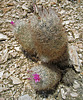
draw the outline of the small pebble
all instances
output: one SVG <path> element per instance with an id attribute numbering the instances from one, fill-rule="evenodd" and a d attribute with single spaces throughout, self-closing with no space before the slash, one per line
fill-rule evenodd
<path id="1" fill-rule="evenodd" d="M 30 96 L 27 94 L 22 96 L 21 96 L 17 99 L 20 100 L 32 100 Z"/>
<path id="2" fill-rule="evenodd" d="M 8 37 L 7 36 L 0 33 L 0 41 L 3 41 L 8 39 Z"/>
<path id="3" fill-rule="evenodd" d="M 19 84 L 23 82 L 20 80 L 20 79 L 13 76 L 10 76 L 10 77 L 13 82 L 13 84 Z"/>
<path id="4" fill-rule="evenodd" d="M 66 99 L 66 94 L 63 88 L 61 90 L 61 94 L 63 99 Z"/>
<path id="5" fill-rule="evenodd" d="M 69 94 L 73 97 L 77 97 L 79 95 L 77 93 L 73 92 Z"/>

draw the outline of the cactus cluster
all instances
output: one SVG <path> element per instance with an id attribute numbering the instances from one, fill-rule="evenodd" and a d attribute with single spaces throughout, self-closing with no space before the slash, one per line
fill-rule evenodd
<path id="1" fill-rule="evenodd" d="M 55 11 L 54 9 L 42 7 L 39 7 L 37 13 L 32 13 L 29 17 L 27 21 L 19 21 L 16 23 L 15 24 L 15 30 L 14 28 L 15 37 L 16 37 L 18 41 L 27 52 L 32 55 L 36 53 L 37 55 L 40 59 L 42 63 L 48 63 L 48 66 L 50 62 L 55 62 L 57 65 L 57 62 L 60 66 L 64 66 L 68 63 L 67 40 L 67 36 L 63 27 L 61 23 L 62 23 L 58 15 Z M 41 90 L 50 89 L 60 81 L 61 77 L 60 73 L 55 67 L 55 70 L 52 70 L 53 67 L 50 65 L 51 66 L 50 68 L 46 65 L 41 65 L 31 68 L 31 69 L 33 72 L 33 74 L 38 73 L 36 74 L 40 75 L 40 82 L 35 83 L 35 80 L 31 79 L 30 82 L 32 86 L 33 87 L 37 90 Z M 32 77 L 32 73 L 29 73 L 30 77 Z M 38 81 L 37 79 L 36 81 Z"/>
<path id="2" fill-rule="evenodd" d="M 16 23 L 17 27 L 16 25 L 15 32 L 14 32 L 16 36 L 16 37 L 19 42 L 23 47 L 25 50 L 31 54 L 37 53 L 37 54 L 42 62 L 54 62 L 52 61 L 57 62 L 63 60 L 61 59 L 64 54 L 67 50 L 67 36 L 65 32 L 61 23 L 61 21 L 57 14 L 53 9 L 49 8 L 48 9 L 44 8 L 43 7 L 43 11 L 41 7 L 41 9 L 39 9 L 39 11 L 38 15 L 32 14 L 29 18 L 27 22 L 26 21 L 22 22 Z"/>

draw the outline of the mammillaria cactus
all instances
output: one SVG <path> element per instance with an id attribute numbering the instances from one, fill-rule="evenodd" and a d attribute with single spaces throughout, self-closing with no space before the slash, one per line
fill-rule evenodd
<path id="1" fill-rule="evenodd" d="M 25 23 L 25 21 L 23 22 L 15 23 L 19 25 L 16 25 L 15 32 L 14 32 L 16 36 L 16 37 L 21 45 L 22 45 L 25 50 L 31 54 L 34 54 L 36 52 L 42 62 L 48 63 L 49 62 L 57 62 L 65 60 L 65 59 L 69 57 L 68 56 L 66 52 L 67 52 L 67 36 L 61 23 L 61 21 L 54 9 L 48 8 L 46 8 L 42 6 L 43 7 L 38 7 L 38 11 L 35 15 L 34 12 Z"/>
<path id="2" fill-rule="evenodd" d="M 33 67 L 30 69 L 32 71 L 28 73 L 28 77 L 31 79 L 29 80 L 31 85 L 34 89 L 38 91 L 43 90 L 47 90 L 51 89 L 58 84 L 61 78 L 61 74 L 59 70 L 56 68 L 49 68 L 48 65 L 40 65 Z M 53 65 L 52 67 L 54 67 Z"/>
<path id="3" fill-rule="evenodd" d="M 41 16 L 39 20 L 37 19 L 39 17 L 34 18 L 34 15 L 32 18 L 33 20 L 31 20 L 31 24 L 33 25 L 34 24 L 32 24 L 34 20 L 35 20 L 36 22 L 34 26 L 33 27 L 32 31 L 34 32 L 33 36 L 32 36 L 36 50 L 36 51 L 40 58 L 42 62 L 48 62 L 53 61 L 57 62 L 61 60 L 62 57 L 67 50 L 67 37 L 65 32 L 61 24 L 61 21 L 56 13 L 53 9 L 47 8 L 49 9 L 43 8 L 43 10 L 39 15 Z"/>
<path id="4" fill-rule="evenodd" d="M 32 35 L 30 27 L 28 22 L 21 20 L 23 21 L 19 20 L 21 21 L 17 21 L 15 24 L 15 26 L 14 30 L 15 36 L 18 41 L 22 46 L 24 50 L 25 50 L 31 55 L 35 53 L 34 50 L 34 45 L 32 41 L 32 36 L 30 35 Z"/>

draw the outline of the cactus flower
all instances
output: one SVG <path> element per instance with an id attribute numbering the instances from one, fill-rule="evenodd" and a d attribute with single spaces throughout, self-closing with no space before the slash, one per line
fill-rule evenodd
<path id="1" fill-rule="evenodd" d="M 40 76 L 36 73 L 32 75 L 35 76 L 33 78 L 35 81 L 35 83 L 40 82 Z"/>
<path id="2" fill-rule="evenodd" d="M 12 20 L 11 23 L 12 25 L 16 25 L 15 24 Z"/>

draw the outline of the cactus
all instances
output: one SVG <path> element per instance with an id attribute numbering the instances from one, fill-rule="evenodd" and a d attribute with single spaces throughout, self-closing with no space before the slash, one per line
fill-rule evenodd
<path id="1" fill-rule="evenodd" d="M 39 17 L 35 15 L 34 14 L 30 20 L 31 20 L 31 23 L 30 23 L 33 28 L 32 29 L 32 30 L 34 34 L 32 36 L 36 50 L 36 51 L 40 58 L 42 62 L 47 62 L 47 63 L 51 61 L 56 61 L 57 63 L 60 59 L 61 61 L 61 56 L 63 56 L 64 52 L 67 51 L 67 36 L 61 24 L 61 21 L 56 13 L 53 9 L 49 8 L 48 9 L 44 8 L 43 7 L 43 11 L 40 10 L 39 15 L 40 16 L 42 17 Z M 34 22 L 35 20 L 35 24 Z"/>
<path id="2" fill-rule="evenodd" d="M 24 20 L 20 21 L 22 20 L 18 21 L 15 23 L 15 25 L 14 32 L 15 36 L 18 41 L 22 46 L 24 50 L 28 52 L 30 55 L 35 54 L 34 44 L 32 40 L 32 35 L 31 37 L 32 34 L 31 29 L 27 21 L 22 21 Z"/>
<path id="3" fill-rule="evenodd" d="M 61 23 L 60 17 L 59 19 L 57 12 L 56 14 L 55 10 L 51 9 L 52 8 L 39 7 L 38 9 L 38 13 L 34 14 L 34 13 L 29 17 L 28 21 L 24 22 L 16 23 L 18 24 L 15 29 L 15 30 L 14 34 L 15 32 L 16 37 L 21 45 L 22 45 L 25 50 L 31 54 L 37 53 L 37 54 L 42 62 L 48 63 L 49 62 L 56 62 L 56 63 L 60 61 L 60 62 L 66 59 L 67 57 L 68 59 L 68 55 L 65 55 L 67 51 L 67 36 Z"/>
<path id="4" fill-rule="evenodd" d="M 31 85 L 34 89 L 38 91 L 43 90 L 47 90 L 51 89 L 58 84 L 61 78 L 61 74 L 59 70 L 56 68 L 53 69 L 48 67 L 48 65 L 41 65 L 33 67 L 29 70 L 32 71 L 28 73 L 28 77 L 32 80 L 29 80 Z M 32 75 L 38 75 L 40 80 L 37 82 L 34 80 L 34 76 Z M 50 66 L 53 67 L 55 66 Z"/>

